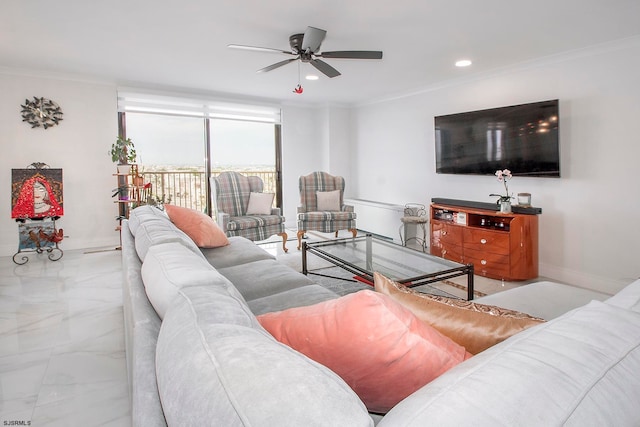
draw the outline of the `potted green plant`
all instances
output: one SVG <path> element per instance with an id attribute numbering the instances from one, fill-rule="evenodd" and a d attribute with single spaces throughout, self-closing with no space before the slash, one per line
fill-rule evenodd
<path id="1" fill-rule="evenodd" d="M 119 136 L 114 144 L 113 142 L 110 153 L 112 161 L 118 165 L 118 173 L 124 174 L 128 174 L 130 169 L 130 164 L 135 162 L 137 156 L 134 144 L 130 138 L 124 138 Z M 122 168 L 119 166 L 126 166 L 127 166 Z"/>
<path id="2" fill-rule="evenodd" d="M 118 197 L 118 200 L 128 200 L 129 198 L 129 190 L 128 186 L 120 186 L 112 190 L 112 197 Z"/>

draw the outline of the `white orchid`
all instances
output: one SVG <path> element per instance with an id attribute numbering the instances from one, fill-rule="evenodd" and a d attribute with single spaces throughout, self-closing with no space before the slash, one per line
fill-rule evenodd
<path id="1" fill-rule="evenodd" d="M 508 168 L 503 170 L 496 170 L 495 175 L 499 181 L 503 182 L 505 189 L 506 195 L 494 194 L 490 194 L 490 196 L 494 196 L 499 197 L 497 204 L 504 201 L 510 201 L 513 197 L 509 195 L 509 191 L 507 181 L 512 178 L 512 173 Z"/>

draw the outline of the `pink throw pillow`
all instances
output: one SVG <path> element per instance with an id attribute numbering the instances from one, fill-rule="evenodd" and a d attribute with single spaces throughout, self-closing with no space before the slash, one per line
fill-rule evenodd
<path id="1" fill-rule="evenodd" d="M 224 246 L 229 244 L 229 240 L 225 234 L 212 218 L 202 212 L 191 209 L 173 205 L 165 204 L 164 207 L 171 221 L 194 241 L 198 247 L 205 248 L 211 248 Z"/>
<path id="2" fill-rule="evenodd" d="M 331 369 L 344 379 L 359 396 L 371 412 L 385 413 L 403 399 L 454 366 L 471 356 L 465 349 L 415 317 L 411 312 L 386 296 L 368 289 L 339 298 L 306 307 L 299 307 L 258 316 L 259 323 L 278 340 Z"/>

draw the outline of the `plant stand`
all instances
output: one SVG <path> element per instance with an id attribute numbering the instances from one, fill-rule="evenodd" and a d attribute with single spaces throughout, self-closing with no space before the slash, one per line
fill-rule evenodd
<path id="1" fill-rule="evenodd" d="M 62 258 L 63 252 L 59 247 L 59 243 L 63 237 L 62 235 L 63 229 L 57 230 L 55 225 L 56 217 L 36 219 L 21 219 L 17 220 L 19 228 L 19 248 L 12 258 L 14 263 L 20 265 L 26 264 L 29 260 L 27 253 L 34 253 L 41 254 L 46 252 L 48 260 L 56 261 Z"/>

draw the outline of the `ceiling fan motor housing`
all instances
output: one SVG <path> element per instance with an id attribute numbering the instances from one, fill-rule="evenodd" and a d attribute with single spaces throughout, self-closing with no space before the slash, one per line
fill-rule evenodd
<path id="1" fill-rule="evenodd" d="M 289 40 L 290 46 L 294 54 L 299 54 L 301 51 L 301 47 L 303 42 L 304 34 L 300 33 L 302 34 L 294 34 L 289 37 Z"/>

